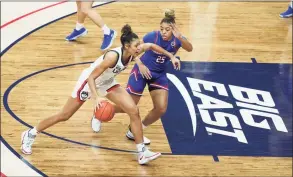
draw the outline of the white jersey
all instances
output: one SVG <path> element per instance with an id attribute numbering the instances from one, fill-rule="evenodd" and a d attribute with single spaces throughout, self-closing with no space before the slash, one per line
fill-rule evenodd
<path id="1" fill-rule="evenodd" d="M 116 82 L 115 77 L 124 70 L 125 70 L 128 64 L 132 59 L 132 55 L 128 63 L 123 63 L 122 58 L 123 53 L 122 48 L 123 47 L 118 47 L 111 50 L 109 51 L 113 51 L 116 52 L 118 56 L 117 61 L 114 67 L 112 68 L 107 68 L 99 77 L 95 79 L 96 88 L 98 92 L 101 96 L 105 96 L 108 93 L 109 89 L 116 85 L 120 85 Z M 89 84 L 88 86 L 87 80 L 89 76 L 96 68 L 104 60 L 105 54 L 101 56 L 93 63 L 87 68 L 83 71 L 78 80 L 72 93 L 72 97 L 75 98 L 77 97 L 79 101 L 84 101 L 89 98 L 91 94 L 90 91 Z"/>
<path id="2" fill-rule="evenodd" d="M 122 61 L 122 55 L 123 55 L 122 51 L 122 47 L 118 47 L 111 50 L 109 51 L 113 51 L 117 53 L 118 57 L 117 61 L 114 67 L 106 69 L 99 77 L 95 79 L 96 86 L 98 87 L 103 85 L 107 85 L 107 84 L 112 82 L 116 76 L 124 70 L 126 69 L 127 65 L 129 62 L 125 64 Z M 105 54 L 101 56 L 95 61 L 95 62 L 91 64 L 89 68 L 85 69 L 88 70 L 89 74 L 90 75 L 100 63 L 102 63 L 103 60 L 105 56 Z M 129 61 L 133 60 L 132 59 L 132 57 L 131 57 Z"/>

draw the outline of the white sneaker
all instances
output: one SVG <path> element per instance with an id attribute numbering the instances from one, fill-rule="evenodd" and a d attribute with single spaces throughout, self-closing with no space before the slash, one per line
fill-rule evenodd
<path id="1" fill-rule="evenodd" d="M 134 136 L 135 135 L 131 134 L 133 133 L 128 130 L 127 134 L 126 132 L 126 137 L 130 140 L 135 141 Z M 150 145 L 151 142 L 148 138 L 144 137 L 143 138 L 145 146 L 146 145 Z"/>
<path id="2" fill-rule="evenodd" d="M 21 136 L 21 151 L 25 154 L 29 155 L 32 154 L 32 146 L 36 136 L 31 135 L 29 132 L 31 130 L 26 130 L 28 131 L 24 131 Z"/>
<path id="3" fill-rule="evenodd" d="M 160 156 L 161 156 L 161 153 L 157 152 L 153 152 L 147 149 L 149 148 L 145 147 L 144 146 L 144 150 L 143 152 L 139 152 L 138 159 L 138 163 L 141 165 L 147 164 L 149 162 L 156 159 Z"/>
<path id="4" fill-rule="evenodd" d="M 101 121 L 100 121 L 93 116 L 91 122 L 91 126 L 94 132 L 97 133 L 101 130 Z"/>

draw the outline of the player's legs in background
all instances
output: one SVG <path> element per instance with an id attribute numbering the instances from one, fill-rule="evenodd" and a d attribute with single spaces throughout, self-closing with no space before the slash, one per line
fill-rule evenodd
<path id="1" fill-rule="evenodd" d="M 77 19 L 76 26 L 71 34 L 69 34 L 66 38 L 66 40 L 71 41 L 75 40 L 79 37 L 84 36 L 86 35 L 88 31 L 87 30 L 84 26 L 84 23 L 86 18 L 86 14 L 84 13 L 83 13 L 81 5 L 82 2 L 80 1 L 76 1 L 77 9 Z"/>
<path id="2" fill-rule="evenodd" d="M 293 11 L 293 7 L 292 9 L 293 3 L 293 1 L 291 1 L 287 10 L 279 15 L 281 16 L 279 17 L 285 18 L 292 17 Z"/>
<path id="3" fill-rule="evenodd" d="M 100 48 L 103 50 L 110 48 L 117 34 L 116 31 L 113 30 L 108 27 L 104 22 L 102 18 L 98 12 L 94 9 L 92 8 L 93 2 L 88 2 L 84 1 L 86 2 L 77 2 L 78 11 L 79 11 L 77 15 L 78 15 L 78 24 L 80 20 L 80 22 L 84 22 L 85 16 L 89 17 L 98 27 L 102 29 L 104 36 L 102 44 Z M 85 32 L 82 27 L 82 31 L 78 31 L 77 29 L 74 30 L 71 35 L 67 36 L 66 39 L 70 41 L 74 40 L 83 35 L 87 33 L 85 29 Z"/>

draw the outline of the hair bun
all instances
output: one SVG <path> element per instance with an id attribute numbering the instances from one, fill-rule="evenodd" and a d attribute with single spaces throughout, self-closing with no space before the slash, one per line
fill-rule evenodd
<path id="1" fill-rule="evenodd" d="M 133 32 L 130 25 L 126 24 L 127 25 L 124 25 L 121 31 L 122 35 L 123 36 L 127 36 L 132 33 L 133 33 Z"/>
<path id="2" fill-rule="evenodd" d="M 172 9 L 166 9 L 165 12 L 165 17 L 171 19 L 175 19 L 175 11 Z"/>

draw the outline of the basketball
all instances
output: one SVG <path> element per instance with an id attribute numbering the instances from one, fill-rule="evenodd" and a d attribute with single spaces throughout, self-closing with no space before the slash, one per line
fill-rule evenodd
<path id="1" fill-rule="evenodd" d="M 95 113 L 95 117 L 99 120 L 103 122 L 107 122 L 111 120 L 114 116 L 114 108 L 112 104 L 107 101 L 103 101 L 101 102 L 102 106 L 98 109 L 97 109 Z"/>

